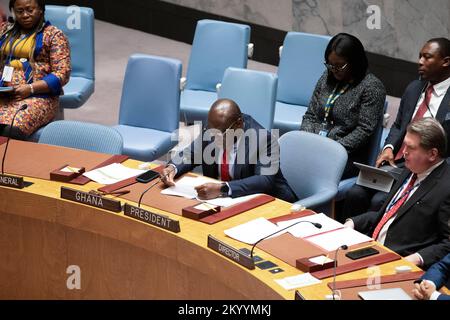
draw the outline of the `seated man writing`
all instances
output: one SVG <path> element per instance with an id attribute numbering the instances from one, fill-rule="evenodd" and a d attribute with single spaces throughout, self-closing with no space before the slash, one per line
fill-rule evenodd
<path id="1" fill-rule="evenodd" d="M 251 116 L 243 114 L 238 106 L 234 101 L 227 99 L 220 99 L 213 104 L 208 115 L 208 125 L 201 136 L 201 142 L 194 141 L 188 150 L 184 151 L 171 161 L 164 170 L 162 177 L 164 183 L 168 186 L 174 186 L 174 178 L 192 170 L 196 165 L 201 165 L 205 176 L 221 180 L 223 183 L 208 183 L 195 188 L 200 199 L 213 199 L 219 197 L 238 197 L 260 193 L 265 193 L 289 202 L 297 202 L 297 197 L 288 185 L 279 168 L 279 146 L 275 137 L 258 123 Z"/>
<path id="2" fill-rule="evenodd" d="M 450 167 L 445 160 L 447 141 L 444 129 L 434 118 L 424 118 L 409 125 L 404 141 L 404 155 L 406 168 L 389 194 L 386 202 L 378 212 L 370 212 L 351 218 L 344 224 L 370 236 L 377 241 L 401 255 L 414 264 L 426 268 L 440 260 L 450 252 Z"/>

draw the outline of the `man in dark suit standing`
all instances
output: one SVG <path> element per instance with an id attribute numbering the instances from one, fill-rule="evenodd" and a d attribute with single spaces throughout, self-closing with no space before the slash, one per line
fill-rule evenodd
<path id="1" fill-rule="evenodd" d="M 420 80 L 413 81 L 407 88 L 401 100 L 398 114 L 386 140 L 384 147 L 376 162 L 377 167 L 387 164 L 393 166 L 403 166 L 403 142 L 408 124 L 416 120 L 426 117 L 432 117 L 439 121 L 450 137 L 450 40 L 445 38 L 436 38 L 428 41 L 421 50 L 418 66 Z M 342 220 L 360 214 L 369 210 L 376 211 L 381 207 L 386 198 L 386 193 L 376 191 L 362 186 L 354 185 L 347 193 L 342 215 Z"/>
<path id="2" fill-rule="evenodd" d="M 450 283 L 450 253 L 446 257 L 439 262 L 435 264 L 422 276 L 420 280 L 416 282 L 415 287 L 413 293 L 416 298 L 420 300 L 450 300 L 450 295 L 441 294 L 437 291 L 447 283 Z"/>
<path id="3" fill-rule="evenodd" d="M 289 186 L 281 173 L 279 161 L 279 147 L 276 137 L 273 136 L 250 116 L 242 113 L 239 107 L 234 101 L 227 99 L 220 99 L 213 104 L 208 114 L 208 126 L 200 136 L 202 141 L 198 143 L 194 141 L 189 149 L 179 154 L 177 159 L 173 159 L 164 170 L 163 181 L 167 186 L 174 186 L 174 178 L 193 170 L 194 166 L 201 165 L 204 175 L 215 179 L 220 179 L 223 183 L 208 183 L 197 187 L 196 190 L 200 199 L 213 199 L 219 197 L 237 197 L 260 193 L 269 194 L 286 201 L 293 202 L 298 200 L 295 194 Z"/>
<path id="4" fill-rule="evenodd" d="M 450 251 L 450 166 L 445 160 L 447 141 L 445 132 L 441 125 L 434 118 L 424 118 L 409 125 L 404 141 L 405 170 L 389 194 L 383 207 L 377 212 L 370 212 L 351 218 L 344 224 L 370 236 L 377 241 L 403 256 L 409 261 L 423 268 L 427 268 L 447 255 Z"/>

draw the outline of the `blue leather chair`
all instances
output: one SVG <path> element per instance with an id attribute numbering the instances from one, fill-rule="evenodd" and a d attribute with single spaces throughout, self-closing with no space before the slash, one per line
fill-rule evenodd
<path id="1" fill-rule="evenodd" d="M 45 15 L 47 20 L 55 26 L 62 30 L 69 39 L 71 51 L 71 58 L 72 70 L 70 79 L 68 83 L 64 88 L 64 95 L 60 97 L 60 104 L 61 108 L 77 108 L 83 105 L 94 92 L 95 70 L 94 20 L 94 13 L 92 8 L 71 6 L 67 7 L 63 6 L 47 5 Z"/>
<path id="2" fill-rule="evenodd" d="M 282 172 L 289 185 L 300 200 L 297 203 L 307 208 L 316 210 L 318 212 L 323 212 L 328 215 L 332 215 L 333 205 L 333 200 L 337 193 L 338 189 L 338 185 L 344 171 L 348 156 L 344 147 L 335 141 L 315 134 L 298 131 L 292 131 L 285 134 L 279 139 L 280 149 L 280 164 Z"/>
<path id="3" fill-rule="evenodd" d="M 386 113 L 388 106 L 388 101 L 385 101 L 384 112 L 373 134 L 370 139 L 369 144 L 369 149 L 370 151 L 368 159 L 368 165 L 375 166 L 377 158 L 380 152 L 381 147 L 381 143 L 384 130 L 383 126 L 384 114 Z M 353 177 L 340 181 L 338 189 L 338 193 L 335 200 L 337 201 L 341 201 L 345 199 L 347 192 L 357 181 L 357 177 Z"/>
<path id="4" fill-rule="evenodd" d="M 272 129 L 273 124 L 277 86 L 277 81 L 278 77 L 275 74 L 264 72 L 244 69 L 228 68 L 225 72 L 222 83 L 218 93 L 218 98 L 226 98 L 234 100 L 239 106 L 242 112 L 252 116 L 255 120 L 268 130 Z"/>
<path id="5" fill-rule="evenodd" d="M 172 133 L 179 128 L 179 103 L 180 92 L 179 87 L 182 65 L 179 60 L 140 54 L 134 54 L 129 59 L 125 75 L 122 93 L 119 116 L 119 125 L 114 127 L 123 135 L 124 147 L 123 153 L 135 159 L 146 161 L 152 161 L 167 153 L 177 142 L 172 137 Z"/>
<path id="6" fill-rule="evenodd" d="M 73 121 L 55 121 L 47 125 L 43 130 L 38 143 L 62 146 L 72 148 L 80 149 L 102 153 L 113 154 L 122 154 L 123 142 L 121 135 L 115 129 L 105 126 L 97 124 Z"/>
<path id="7" fill-rule="evenodd" d="M 248 59 L 248 47 L 250 36 L 250 27 L 246 25 L 210 20 L 200 20 L 197 24 L 187 71 L 187 80 L 185 89 L 181 92 L 181 100 L 180 109 L 182 114 L 181 119 L 189 123 L 198 120 L 206 121 L 208 112 L 212 104 L 217 98 L 216 85 L 221 82 L 226 68 L 229 67 L 246 68 Z"/>
<path id="8" fill-rule="evenodd" d="M 319 35 L 296 32 L 290 32 L 286 35 L 282 49 L 278 71 L 278 86 L 277 99 L 275 113 L 274 128 L 280 129 L 280 135 L 293 130 L 299 130 L 304 115 L 309 105 L 312 94 L 318 80 L 325 70 L 324 63 L 324 53 L 331 37 Z"/>

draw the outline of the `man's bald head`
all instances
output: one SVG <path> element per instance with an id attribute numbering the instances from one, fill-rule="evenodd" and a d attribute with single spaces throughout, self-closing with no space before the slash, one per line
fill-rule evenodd
<path id="1" fill-rule="evenodd" d="M 233 100 L 227 99 L 219 99 L 212 105 L 210 110 L 208 114 L 208 126 L 219 130 L 224 131 L 228 128 L 242 116 L 241 111 L 239 107 Z"/>

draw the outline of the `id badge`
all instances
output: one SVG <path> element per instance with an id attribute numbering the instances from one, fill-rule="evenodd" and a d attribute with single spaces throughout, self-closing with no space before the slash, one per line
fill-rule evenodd
<path id="1" fill-rule="evenodd" d="M 5 66 L 3 70 L 2 77 L 2 79 L 1 80 L 5 82 L 12 82 L 13 75 L 14 69 L 13 67 L 9 66 Z"/>
<path id="2" fill-rule="evenodd" d="M 325 137 L 327 137 L 329 132 L 329 130 L 320 130 L 319 135 Z"/>

